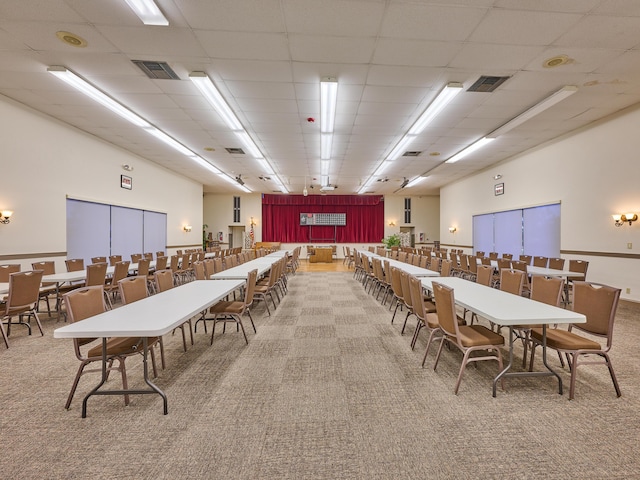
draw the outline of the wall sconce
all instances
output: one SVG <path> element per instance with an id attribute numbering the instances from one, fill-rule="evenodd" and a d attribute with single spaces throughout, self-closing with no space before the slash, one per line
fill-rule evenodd
<path id="1" fill-rule="evenodd" d="M 190 225 L 184 225 L 183 228 L 184 231 L 187 232 L 187 233 L 192 231 L 192 226 Z"/>
<path id="2" fill-rule="evenodd" d="M 10 217 L 11 217 L 13 213 L 14 212 L 9 210 L 5 210 L 1 212 L 0 213 L 0 223 L 5 224 L 6 224 L 10 223 Z"/>
<path id="3" fill-rule="evenodd" d="M 621 226 L 626 222 L 628 222 L 630 226 L 632 223 L 638 219 L 638 215 L 634 213 L 627 213 L 625 214 L 616 214 L 612 215 L 613 220 L 614 218 L 614 223 L 616 227 L 620 227 Z"/>
<path id="4" fill-rule="evenodd" d="M 449 232 L 453 234 L 457 231 L 457 228 L 453 226 L 452 226 L 450 227 L 449 228 Z"/>
<path id="5" fill-rule="evenodd" d="M 390 221 L 388 225 L 391 227 L 395 227 L 396 225 L 395 221 Z"/>
<path id="6" fill-rule="evenodd" d="M 254 217 L 250 217 L 250 226 L 252 227 L 256 225 L 256 222 L 254 221 Z"/>

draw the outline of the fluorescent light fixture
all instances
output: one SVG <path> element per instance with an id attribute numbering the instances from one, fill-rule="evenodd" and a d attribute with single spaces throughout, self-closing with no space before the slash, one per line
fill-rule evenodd
<path id="1" fill-rule="evenodd" d="M 328 160 L 321 160 L 320 164 L 321 168 L 321 175 L 324 176 L 328 176 L 330 163 Z"/>
<path id="2" fill-rule="evenodd" d="M 47 71 L 97 102 L 135 125 L 139 127 L 148 127 L 152 126 L 148 122 L 131 111 L 104 93 L 73 72 L 62 66 L 50 66 Z"/>
<path id="3" fill-rule="evenodd" d="M 331 158 L 333 134 L 321 133 L 321 151 L 320 158 L 323 160 L 328 160 Z"/>
<path id="4" fill-rule="evenodd" d="M 321 178 L 321 186 L 323 187 L 327 186 L 329 182 L 328 175 L 322 175 Z"/>
<path id="5" fill-rule="evenodd" d="M 258 163 L 260 164 L 262 168 L 264 173 L 268 175 L 274 175 L 275 172 L 273 170 L 270 164 L 263 158 L 257 158 Z"/>
<path id="6" fill-rule="evenodd" d="M 186 147 L 162 131 L 154 127 L 147 127 L 149 128 L 144 128 L 144 130 L 178 151 L 184 155 L 191 157 L 196 157 L 197 155 Z"/>
<path id="7" fill-rule="evenodd" d="M 192 72 L 189 76 L 190 79 L 219 114 L 230 129 L 235 131 L 244 130 L 242 125 L 227 103 L 205 72 Z"/>
<path id="8" fill-rule="evenodd" d="M 281 192 L 286 194 L 289 193 L 285 186 L 283 185 L 282 185 L 279 187 Z"/>
<path id="9" fill-rule="evenodd" d="M 152 25 L 165 26 L 169 24 L 168 20 L 164 16 L 153 0 L 124 0 L 145 25 Z"/>
<path id="10" fill-rule="evenodd" d="M 373 176 L 381 176 L 392 163 L 393 162 L 387 161 L 383 161 L 378 167 L 374 173 L 373 172 Z"/>
<path id="11" fill-rule="evenodd" d="M 448 159 L 445 163 L 454 163 L 460 160 L 475 151 L 496 139 L 487 137 L 483 137 Z"/>
<path id="12" fill-rule="evenodd" d="M 463 85 L 460 83 L 453 83 L 453 82 L 446 85 L 443 89 L 429 105 L 420 117 L 416 121 L 406 134 L 411 135 L 419 135 L 424 129 L 446 106 L 455 96 L 463 90 Z"/>
<path id="13" fill-rule="evenodd" d="M 246 147 L 250 155 L 257 159 L 265 157 L 260 151 L 252 139 L 247 132 L 243 130 L 244 131 L 238 131 L 234 132 L 236 135 Z"/>
<path id="14" fill-rule="evenodd" d="M 320 100 L 321 112 L 320 116 L 321 122 L 321 133 L 332 133 L 334 129 L 335 118 L 336 112 L 338 83 L 336 79 L 331 77 L 324 77 L 320 83 Z"/>
<path id="15" fill-rule="evenodd" d="M 276 176 L 273 179 L 274 182 L 282 193 L 289 193 L 287 189 L 284 185 L 280 178 Z"/>
<path id="16" fill-rule="evenodd" d="M 410 188 L 416 185 L 425 179 L 425 177 L 419 176 L 409 182 L 406 186 L 405 188 Z"/>
<path id="17" fill-rule="evenodd" d="M 390 160 L 394 160 L 399 157 L 403 153 L 405 148 L 414 140 L 415 136 L 405 135 L 398 143 L 385 159 Z"/>
<path id="18" fill-rule="evenodd" d="M 191 158 L 197 163 L 211 172 L 215 174 L 221 174 L 222 172 L 217 168 L 204 159 L 198 156 L 195 156 Z"/>
<path id="19" fill-rule="evenodd" d="M 486 136 L 490 138 L 495 138 L 506 133 L 511 130 L 553 106 L 573 94 L 577 92 L 578 88 L 575 86 L 565 86 L 545 99 L 514 118 Z"/>

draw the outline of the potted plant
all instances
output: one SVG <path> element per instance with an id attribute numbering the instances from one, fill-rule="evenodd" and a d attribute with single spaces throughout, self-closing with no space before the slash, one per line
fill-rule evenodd
<path id="1" fill-rule="evenodd" d="M 394 234 L 382 239 L 381 241 L 385 246 L 387 249 L 391 249 L 391 247 L 399 247 L 401 243 L 400 241 L 400 237 L 398 234 Z"/>

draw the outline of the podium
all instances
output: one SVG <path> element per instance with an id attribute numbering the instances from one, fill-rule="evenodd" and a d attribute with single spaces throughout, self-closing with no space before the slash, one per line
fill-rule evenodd
<path id="1" fill-rule="evenodd" d="M 332 247 L 315 247 L 314 252 L 309 258 L 309 263 L 332 263 L 333 259 L 332 257 L 333 253 Z"/>

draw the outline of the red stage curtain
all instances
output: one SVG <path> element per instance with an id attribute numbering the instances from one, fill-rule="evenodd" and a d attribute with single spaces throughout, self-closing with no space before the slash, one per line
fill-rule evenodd
<path id="1" fill-rule="evenodd" d="M 313 243 L 334 242 L 334 230 L 336 236 L 335 243 L 379 243 L 384 235 L 384 196 L 332 195 L 311 195 L 306 197 L 302 195 L 278 195 L 262 194 L 262 240 L 268 242 L 295 243 Z M 346 213 L 346 226 L 306 226 L 300 225 L 300 213 Z"/>

